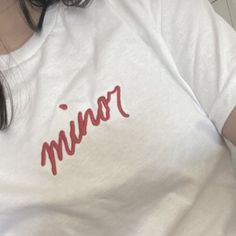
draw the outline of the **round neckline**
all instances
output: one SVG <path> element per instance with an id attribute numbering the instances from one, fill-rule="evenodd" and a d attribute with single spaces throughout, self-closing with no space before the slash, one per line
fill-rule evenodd
<path id="1" fill-rule="evenodd" d="M 49 6 L 45 15 L 42 29 L 40 33 L 38 33 L 34 32 L 32 36 L 19 48 L 7 54 L 0 55 L 0 71 L 3 71 L 11 68 L 17 66 L 28 59 L 36 53 L 43 44 L 54 27 L 56 23 L 58 14 L 60 8 L 61 2 Z"/>

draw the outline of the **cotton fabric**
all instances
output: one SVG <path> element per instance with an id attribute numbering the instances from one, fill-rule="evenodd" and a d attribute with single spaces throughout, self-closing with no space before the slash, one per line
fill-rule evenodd
<path id="1" fill-rule="evenodd" d="M 12 92 L 15 110 L 13 123 L 7 132 L 0 132 L 0 230 L 2 236 L 50 236 L 54 235 L 79 236 L 234 236 L 236 232 L 236 175 L 232 166 L 231 153 L 221 133 L 223 125 L 235 105 L 236 97 L 236 33 L 212 8 L 208 0 L 137 0 L 133 1 L 117 0 L 93 0 L 86 9 L 65 6 L 61 2 L 48 8 L 41 35 L 34 34 L 22 47 L 11 53 L 10 57 L 6 55 L 0 56 L 0 69 L 4 72 Z"/>

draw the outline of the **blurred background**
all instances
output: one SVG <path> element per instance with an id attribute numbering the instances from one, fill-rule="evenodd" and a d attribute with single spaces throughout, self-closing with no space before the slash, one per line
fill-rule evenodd
<path id="1" fill-rule="evenodd" d="M 209 0 L 218 14 L 220 14 L 229 24 L 233 26 L 236 31 L 236 0 Z"/>
<path id="2" fill-rule="evenodd" d="M 209 0 L 211 3 L 213 7 L 219 15 L 221 15 L 236 31 L 236 0 Z M 225 139 L 226 142 L 230 148 L 230 149 L 232 153 L 233 163 L 236 170 L 236 147 L 230 142 Z"/>

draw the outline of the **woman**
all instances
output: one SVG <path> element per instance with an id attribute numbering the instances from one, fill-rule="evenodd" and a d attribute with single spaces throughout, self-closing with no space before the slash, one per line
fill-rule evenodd
<path id="1" fill-rule="evenodd" d="M 232 166 L 230 151 L 222 135 L 222 127 L 235 105 L 236 47 L 236 35 L 232 28 L 215 12 L 207 0 L 138 0 L 134 1 L 116 0 L 73 1 L 5 0 L 0 3 L 1 12 L 0 21 L 1 41 L 0 69 L 2 73 L 1 113 L 2 130 L 0 134 L 0 224 L 1 236 L 50 236 L 54 235 L 99 236 L 232 236 L 236 234 L 236 178 Z"/>

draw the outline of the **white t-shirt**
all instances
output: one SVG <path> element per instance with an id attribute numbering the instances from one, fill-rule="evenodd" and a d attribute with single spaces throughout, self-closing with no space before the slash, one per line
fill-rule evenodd
<path id="1" fill-rule="evenodd" d="M 231 152 L 220 134 L 224 123 L 235 105 L 236 95 L 236 33 L 213 9 L 207 0 L 95 0 L 86 8 L 67 7 L 61 3 L 51 6 L 47 12 L 42 33 L 38 35 L 34 34 L 21 48 L 13 52 L 10 58 L 2 55 L 0 59 L 0 69 L 4 72 L 12 91 L 15 110 L 13 123 L 7 132 L 0 132 L 0 236 L 169 236 L 236 236 L 236 176 L 232 165 Z"/>

